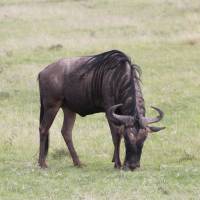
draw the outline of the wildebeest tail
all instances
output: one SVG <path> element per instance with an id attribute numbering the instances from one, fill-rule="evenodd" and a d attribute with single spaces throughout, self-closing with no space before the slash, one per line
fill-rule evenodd
<path id="1" fill-rule="evenodd" d="M 44 107 L 42 99 L 41 91 L 40 84 L 40 73 L 38 76 L 39 85 L 40 99 L 40 124 L 41 124 L 44 114 Z"/>
<path id="2" fill-rule="evenodd" d="M 41 103 L 40 108 L 40 125 L 41 123 L 43 118 L 44 112 L 44 108 L 41 96 L 40 97 L 40 105 Z"/>

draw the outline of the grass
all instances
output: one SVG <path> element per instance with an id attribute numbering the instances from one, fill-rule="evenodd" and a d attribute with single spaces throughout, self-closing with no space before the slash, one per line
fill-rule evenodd
<path id="1" fill-rule="evenodd" d="M 175 1 L 167 0 L 134 1 L 130 0 L 122 1 L 116 0 L 102 1 L 86 0 L 88 1 L 40 0 L 35 1 L 27 0 L 0 0 L 0 136 L 0 199 L 5 200 L 20 199 L 83 199 L 87 200 L 110 199 L 192 199 L 200 199 L 200 137 L 199 133 L 200 123 L 199 109 L 200 97 L 199 89 L 200 85 L 199 72 L 200 32 L 200 4 L 198 0 L 179 0 Z M 138 64 L 142 67 L 143 90 L 146 102 L 146 107 L 149 115 L 154 114 L 150 109 L 150 105 L 155 105 L 162 108 L 165 112 L 165 118 L 161 124 L 168 128 L 161 133 L 150 136 L 146 142 L 142 155 L 141 168 L 134 172 L 127 172 L 114 170 L 111 161 L 113 150 L 112 142 L 107 123 L 103 114 L 92 115 L 85 118 L 78 117 L 74 130 L 74 141 L 81 160 L 86 166 L 80 169 L 74 168 L 60 133 L 62 121 L 62 113 L 59 113 L 51 129 L 51 140 L 48 160 L 49 168 L 43 171 L 37 166 L 38 148 L 38 124 L 39 108 L 37 74 L 48 64 L 62 57 L 70 57 L 98 53 L 111 49 L 119 49 L 127 53 Z M 122 144 L 121 158 L 124 156 L 124 148 Z"/>

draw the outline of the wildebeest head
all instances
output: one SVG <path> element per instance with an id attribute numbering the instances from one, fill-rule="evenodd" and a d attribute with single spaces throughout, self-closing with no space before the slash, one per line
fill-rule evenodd
<path id="1" fill-rule="evenodd" d="M 116 125 L 118 126 L 122 126 L 121 133 L 123 135 L 126 149 L 126 154 L 124 164 L 124 169 L 128 169 L 133 170 L 138 167 L 140 167 L 140 160 L 144 141 L 145 141 L 149 133 L 157 132 L 165 128 L 166 127 L 153 127 L 148 125 L 152 123 L 159 122 L 163 117 L 163 112 L 159 109 L 155 107 L 153 107 L 159 114 L 157 117 L 153 118 L 149 118 L 140 116 L 139 118 L 133 117 L 134 116 L 116 114 L 116 110 L 120 107 L 124 105 L 120 104 L 117 104 L 109 108 L 109 112 L 108 112 L 110 120 Z"/>

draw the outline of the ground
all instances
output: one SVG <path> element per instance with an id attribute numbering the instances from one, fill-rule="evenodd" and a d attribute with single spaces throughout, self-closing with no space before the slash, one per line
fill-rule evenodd
<path id="1" fill-rule="evenodd" d="M 65 0 L 0 0 L 0 126 L 0 200 L 36 199 L 41 200 L 49 199 L 56 200 L 68 199 L 101 200 L 112 199 L 116 200 L 125 199 L 130 200 L 141 199 L 200 199 L 200 117 L 199 113 L 200 95 L 200 80 L 199 76 L 200 58 L 200 0 L 148 0 L 123 0 L 101 0 Z M 112 142 L 107 123 L 103 114 L 92 115 L 84 118 L 78 117 L 74 130 L 74 142 L 81 160 L 86 166 L 82 168 L 73 167 L 72 162 L 60 133 L 63 115 L 59 113 L 51 129 L 50 148 L 48 159 L 49 169 L 42 170 L 37 166 L 38 150 L 38 134 L 39 104 L 37 74 L 47 65 L 62 57 L 69 57 L 87 55 L 103 52 L 112 49 L 118 49 L 123 51 L 132 58 L 133 62 L 141 66 L 142 72 L 142 86 L 148 115 L 156 114 L 150 109 L 151 105 L 157 106 L 163 109 L 165 113 L 165 118 L 159 125 L 168 127 L 163 131 L 149 136 L 144 147 L 141 163 L 141 168 L 133 172 L 127 172 L 115 170 L 111 162 L 113 150 Z M 122 142 L 121 157 L 124 158 L 124 148 Z"/>

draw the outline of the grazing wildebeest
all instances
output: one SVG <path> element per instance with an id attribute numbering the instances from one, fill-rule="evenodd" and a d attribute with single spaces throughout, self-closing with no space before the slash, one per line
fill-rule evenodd
<path id="1" fill-rule="evenodd" d="M 73 145 L 72 136 L 72 131 L 75 120 L 76 113 L 82 116 L 101 112 L 105 112 L 110 128 L 114 145 L 114 151 L 113 160 L 116 168 L 121 168 L 121 163 L 119 155 L 120 143 L 122 137 L 124 137 L 126 151 L 124 163 L 124 169 L 134 169 L 140 166 L 140 159 L 144 142 L 149 132 L 156 132 L 162 130 L 163 128 L 149 126 L 149 124 L 160 121 L 163 117 L 163 113 L 160 109 L 153 107 L 160 115 L 152 119 L 145 117 L 145 112 L 144 101 L 141 90 L 139 79 L 138 66 L 131 63 L 130 59 L 122 52 L 117 50 L 113 50 L 98 55 L 66 59 L 62 59 L 48 66 L 40 72 L 38 77 L 39 81 L 41 107 L 40 114 L 40 138 L 39 165 L 42 167 L 47 167 L 45 160 L 48 152 L 49 140 L 49 130 L 59 109 L 62 108 L 64 116 L 63 126 L 61 132 L 68 148 L 75 166 L 80 166 L 81 163 Z"/>

